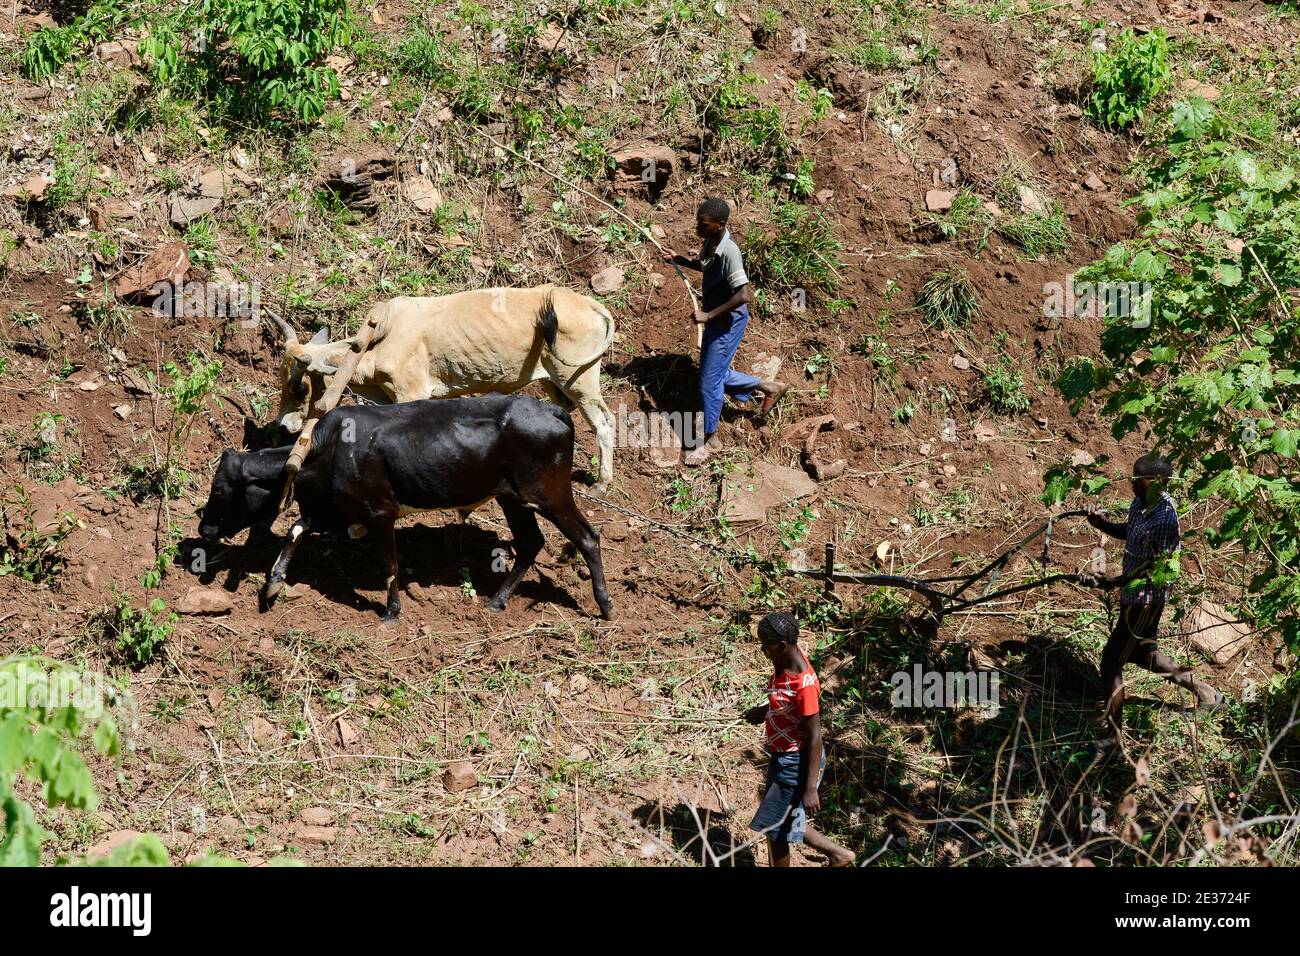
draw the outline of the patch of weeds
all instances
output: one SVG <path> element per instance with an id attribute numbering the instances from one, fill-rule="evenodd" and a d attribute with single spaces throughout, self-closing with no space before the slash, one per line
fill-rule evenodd
<path id="1" fill-rule="evenodd" d="M 804 540 L 817 516 L 811 505 L 805 505 L 791 517 L 779 523 L 778 530 L 783 547 L 788 550 L 800 543 Z"/>
<path id="2" fill-rule="evenodd" d="M 777 208 L 769 231 L 750 230 L 747 236 L 747 247 L 751 278 L 757 284 L 777 291 L 795 293 L 810 290 L 833 291 L 839 279 L 838 269 L 843 267 L 837 257 L 843 246 L 829 221 L 816 210 L 796 203 L 786 203 Z"/>
<path id="3" fill-rule="evenodd" d="M 971 188 L 963 187 L 953 195 L 951 207 L 942 214 L 929 214 L 928 220 L 944 238 L 949 240 L 973 237 L 977 238 L 976 251 L 980 250 L 993 228 L 995 219 L 978 195 Z"/>
<path id="4" fill-rule="evenodd" d="M 44 483 L 53 484 L 72 474 L 79 460 L 78 456 L 65 450 L 60 439 L 59 426 L 63 416 L 43 410 L 35 418 L 30 438 L 18 450 L 18 460 L 23 463 L 31 476 Z"/>
<path id="5" fill-rule="evenodd" d="M 964 328 L 969 326 L 971 319 L 979 314 L 980 307 L 974 284 L 966 270 L 957 265 L 948 269 L 936 271 L 927 278 L 917 295 L 917 305 L 931 325 L 947 328 Z"/>
<path id="6" fill-rule="evenodd" d="M 43 522 L 38 526 L 35 513 L 23 488 L 16 487 L 15 497 L 0 503 L 0 521 L 3 525 L 3 548 L 0 552 L 0 577 L 11 575 L 38 585 L 52 584 L 66 567 L 67 560 L 63 553 L 63 544 L 79 525 L 71 514 L 63 514 L 52 522 Z"/>
<path id="7" fill-rule="evenodd" d="M 1031 403 L 1024 391 L 1024 384 L 1021 372 L 1014 368 L 1006 356 L 1002 356 L 997 367 L 985 374 L 983 384 L 983 398 L 994 411 L 1003 414 L 1021 414 L 1029 410 Z"/>
<path id="8" fill-rule="evenodd" d="M 1101 125 L 1113 129 L 1126 129 L 1142 119 L 1147 107 L 1170 87 L 1172 80 L 1168 36 L 1160 28 L 1139 36 L 1130 29 L 1125 29 L 1107 50 L 1096 54 L 1093 65 L 1094 90 L 1086 106 L 1091 117 Z"/>
<path id="9" fill-rule="evenodd" d="M 870 363 L 884 378 L 892 380 L 896 373 L 897 367 L 887 341 L 875 335 L 868 334 L 857 344 L 851 347 L 850 351 L 867 359 Z"/>
<path id="10" fill-rule="evenodd" d="M 128 594 L 116 593 L 115 602 L 97 612 L 93 620 L 103 637 L 115 642 L 115 649 L 119 658 L 132 666 L 139 667 L 148 664 L 172 633 L 179 616 L 167 610 L 166 603 L 160 598 L 153 598 L 144 608 L 135 608 Z"/>
<path id="11" fill-rule="evenodd" d="M 1024 213 L 999 222 L 996 230 L 1006 238 L 1020 246 L 1029 258 L 1038 259 L 1063 253 L 1070 247 L 1070 233 L 1061 210 L 1057 208 L 1046 214 L 1034 213 Z"/>

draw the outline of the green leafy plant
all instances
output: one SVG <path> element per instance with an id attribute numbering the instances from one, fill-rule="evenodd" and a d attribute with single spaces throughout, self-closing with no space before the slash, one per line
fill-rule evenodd
<path id="1" fill-rule="evenodd" d="M 829 221 L 813 208 L 794 203 L 786 203 L 776 209 L 770 231 L 750 230 L 747 236 L 747 258 L 752 278 L 759 286 L 778 291 L 813 290 L 832 292 L 838 281 L 838 269 L 843 267 L 837 257 L 843 246 Z"/>
<path id="2" fill-rule="evenodd" d="M 114 28 L 129 19 L 129 11 L 111 1 L 90 4 L 85 13 L 63 26 L 42 28 L 29 37 L 22 53 L 22 66 L 25 74 L 30 80 L 39 81 L 54 75 L 76 53 L 87 46 L 107 39 Z"/>
<path id="3" fill-rule="evenodd" d="M 1213 546 L 1237 545 L 1252 573 L 1247 585 L 1248 609 L 1264 628 L 1277 628 L 1294 651 L 1300 651 L 1300 482 L 1295 465 L 1300 442 L 1300 304 L 1282 290 L 1300 288 L 1300 182 L 1293 167 L 1236 145 L 1231 123 L 1202 98 L 1174 106 L 1160 160 L 1150 172 L 1146 189 L 1135 201 L 1140 210 L 1138 238 L 1113 247 L 1080 277 L 1139 289 L 1138 309 L 1108 310 L 1101 340 L 1103 360 L 1071 362 L 1057 383 L 1076 413 L 1091 396 L 1099 400 L 1117 438 L 1143 432 L 1174 462 L 1184 496 L 1210 502 L 1222 517 L 1207 537 Z"/>
<path id="4" fill-rule="evenodd" d="M 41 848 L 48 836 L 31 807 L 17 794 L 16 781 L 25 778 L 42 788 L 42 796 L 48 806 L 92 810 L 97 806 L 97 797 L 89 769 L 81 755 L 79 739 L 90 730 L 92 747 L 106 757 L 118 753 L 119 739 L 115 720 L 79 689 L 90 685 L 88 677 L 61 663 L 34 657 L 11 657 L 0 660 L 0 866 L 34 866 L 40 863 Z"/>
<path id="5" fill-rule="evenodd" d="M 179 617 L 175 613 L 167 611 L 166 604 L 161 598 L 154 598 L 143 608 L 135 608 L 128 594 L 118 593 L 115 602 L 97 612 L 95 620 L 105 637 L 115 641 L 118 656 L 128 664 L 138 667 L 149 663 L 173 631 Z"/>
<path id="6" fill-rule="evenodd" d="M 326 102 L 339 94 L 337 73 L 324 62 L 336 47 L 347 43 L 352 33 L 345 0 L 199 0 L 151 23 L 150 32 L 140 44 L 140 53 L 151 66 L 156 82 L 163 87 L 178 86 L 186 92 L 202 94 L 232 114 L 263 122 L 281 114 L 302 122 L 314 122 L 325 110 Z"/>
<path id="7" fill-rule="evenodd" d="M 1029 410 L 1031 403 L 1029 398 L 1024 392 L 1024 384 L 1022 374 L 1003 356 L 996 367 L 985 374 L 983 382 L 984 399 L 994 411 L 1005 414 L 1020 414 Z"/>
<path id="8" fill-rule="evenodd" d="M 161 396 L 170 409 L 165 432 L 166 440 L 161 450 L 155 446 L 151 461 L 138 461 L 129 465 L 125 480 L 127 490 L 140 501 L 157 494 L 163 502 L 178 496 L 189 483 L 190 476 L 181 466 L 175 451 L 183 446 L 199 411 L 206 407 L 208 399 L 216 392 L 216 383 L 222 367 L 220 360 L 207 361 L 192 353 L 187 360 L 188 372 L 173 362 L 164 363 L 161 370 L 167 379 L 165 385 L 150 369 L 144 372 L 153 393 Z"/>
<path id="9" fill-rule="evenodd" d="M 1125 129 L 1141 119 L 1147 107 L 1170 86 L 1172 75 L 1169 59 L 1169 42 L 1165 33 L 1158 29 L 1140 36 L 1127 28 L 1115 41 L 1112 49 L 1097 53 L 1094 60 L 1094 90 L 1088 105 L 1089 112 L 1096 121 L 1110 128 Z"/>

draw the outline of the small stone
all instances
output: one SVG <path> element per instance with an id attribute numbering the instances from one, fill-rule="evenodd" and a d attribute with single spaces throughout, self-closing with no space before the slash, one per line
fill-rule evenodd
<path id="1" fill-rule="evenodd" d="M 1094 172 L 1090 172 L 1085 178 L 1083 183 L 1084 188 L 1091 191 L 1104 191 L 1107 187 L 1105 182 Z"/>
<path id="2" fill-rule="evenodd" d="M 1225 664 L 1244 649 L 1253 630 L 1248 624 L 1237 620 L 1237 616 L 1218 605 L 1208 601 L 1203 601 L 1192 610 L 1185 623 L 1191 646 L 1216 664 Z"/>
<path id="3" fill-rule="evenodd" d="M 569 680 L 569 691 L 574 694 L 582 694 L 588 689 L 590 682 L 586 676 L 580 673 L 574 673 Z"/>
<path id="4" fill-rule="evenodd" d="M 954 195 L 951 191 L 932 189 L 925 194 L 925 201 L 926 209 L 930 212 L 943 212 L 952 209 Z"/>
<path id="5" fill-rule="evenodd" d="M 1084 449 L 1076 449 L 1072 454 L 1070 460 L 1071 465 L 1077 467 L 1084 467 L 1092 465 L 1096 462 L 1093 455 Z"/>
<path id="6" fill-rule="evenodd" d="M 87 856 L 89 860 L 97 860 L 106 858 L 116 849 L 138 838 L 142 835 L 139 831 L 131 830 L 121 830 L 109 834 L 88 849 Z"/>
<path id="7" fill-rule="evenodd" d="M 99 588 L 101 580 L 99 566 L 93 563 L 88 565 L 81 575 L 82 581 L 88 588 L 95 589 Z"/>
<path id="8" fill-rule="evenodd" d="M 1193 98 L 1198 97 L 1210 102 L 1218 101 L 1222 92 L 1215 86 L 1201 82 L 1193 78 L 1186 78 L 1180 85 L 1180 89 Z"/>
<path id="9" fill-rule="evenodd" d="M 625 274 L 623 269 L 611 266 L 592 275 L 590 281 L 593 291 L 598 295 L 607 295 L 618 291 L 623 287 L 625 280 Z"/>
<path id="10" fill-rule="evenodd" d="M 938 171 L 938 178 L 941 183 L 950 187 L 956 187 L 959 179 L 959 173 L 956 159 L 949 157 L 943 160 L 940 165 Z"/>
<path id="11" fill-rule="evenodd" d="M 158 296 L 161 291 L 158 287 L 169 285 L 173 288 L 180 286 L 189 270 L 190 262 L 185 244 L 178 241 L 165 244 L 157 249 L 137 265 L 124 272 L 115 285 L 114 292 L 118 298 L 127 299 Z"/>
<path id="12" fill-rule="evenodd" d="M 335 821 L 335 813 L 327 808 L 321 807 L 307 807 L 302 810 L 300 817 L 303 824 L 312 827 L 328 827 L 333 825 Z"/>
<path id="13" fill-rule="evenodd" d="M 476 787 L 478 783 L 478 779 L 472 763 L 467 760 L 458 760 L 449 764 L 443 774 L 442 781 L 446 790 L 451 793 L 461 792 Z"/>
<path id="14" fill-rule="evenodd" d="M 215 589 L 192 586 L 177 605 L 177 609 L 181 614 L 194 615 L 219 615 L 229 613 L 233 608 L 233 601 L 229 593 Z"/>
<path id="15" fill-rule="evenodd" d="M 412 204 L 418 210 L 425 213 L 433 213 L 442 205 L 443 201 L 442 193 L 434 183 L 427 177 L 420 176 L 404 180 L 402 186 L 402 193 Z"/>
<path id="16" fill-rule="evenodd" d="M 337 828 L 330 826 L 311 826 L 303 825 L 298 828 L 297 837 L 301 842 L 306 843 L 325 845 L 333 845 L 337 839 Z"/>
<path id="17" fill-rule="evenodd" d="M 1036 191 L 1025 185 L 1020 185 L 1017 190 L 1018 203 L 1023 214 L 1044 215 L 1047 211 L 1046 205 Z"/>
<path id="18" fill-rule="evenodd" d="M 279 731 L 276 726 L 259 715 L 253 717 L 247 728 L 254 741 L 260 745 L 276 744 L 279 740 Z"/>
<path id="19" fill-rule="evenodd" d="M 356 744 L 360 739 L 357 733 L 345 719 L 339 718 L 336 725 L 336 730 L 339 743 L 343 748 L 348 748 Z"/>
<path id="20" fill-rule="evenodd" d="M 48 187 L 54 183 L 54 177 L 43 174 L 37 174 L 20 183 L 14 184 L 4 189 L 0 194 L 5 198 L 14 199 L 20 202 L 41 202 Z"/>
<path id="21" fill-rule="evenodd" d="M 951 365 L 958 370 L 967 370 L 970 368 L 971 364 L 969 360 L 963 356 L 959 355 L 954 355 L 951 359 Z"/>

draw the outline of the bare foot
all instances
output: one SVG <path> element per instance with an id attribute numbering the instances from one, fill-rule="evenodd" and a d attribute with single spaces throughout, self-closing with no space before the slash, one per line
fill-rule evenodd
<path id="1" fill-rule="evenodd" d="M 688 467 L 697 467 L 705 463 L 711 455 L 714 449 L 707 443 L 698 447 L 685 455 L 682 462 Z"/>
<path id="2" fill-rule="evenodd" d="M 1223 710 L 1226 706 L 1226 700 L 1221 692 L 1207 684 L 1198 683 L 1196 690 L 1197 699 L 1196 712 L 1200 714 L 1211 714 Z"/>

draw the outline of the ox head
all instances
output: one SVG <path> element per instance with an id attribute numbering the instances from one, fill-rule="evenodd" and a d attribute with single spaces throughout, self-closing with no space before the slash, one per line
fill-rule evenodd
<path id="1" fill-rule="evenodd" d="M 285 354 L 281 367 L 282 389 L 277 424 L 290 434 L 301 432 L 313 396 L 323 391 L 323 377 L 336 369 L 321 353 L 320 347 L 328 344 L 328 330 L 322 329 L 305 345 L 299 342 L 295 331 L 278 315 L 272 314 L 272 318 L 285 338 Z"/>
<path id="2" fill-rule="evenodd" d="M 274 520 L 278 512 L 285 481 L 282 457 L 270 462 L 263 453 L 243 453 L 228 449 L 223 453 L 212 483 L 208 499 L 200 517 L 199 534 L 205 541 L 212 542 L 232 537 L 244 529 Z"/>

